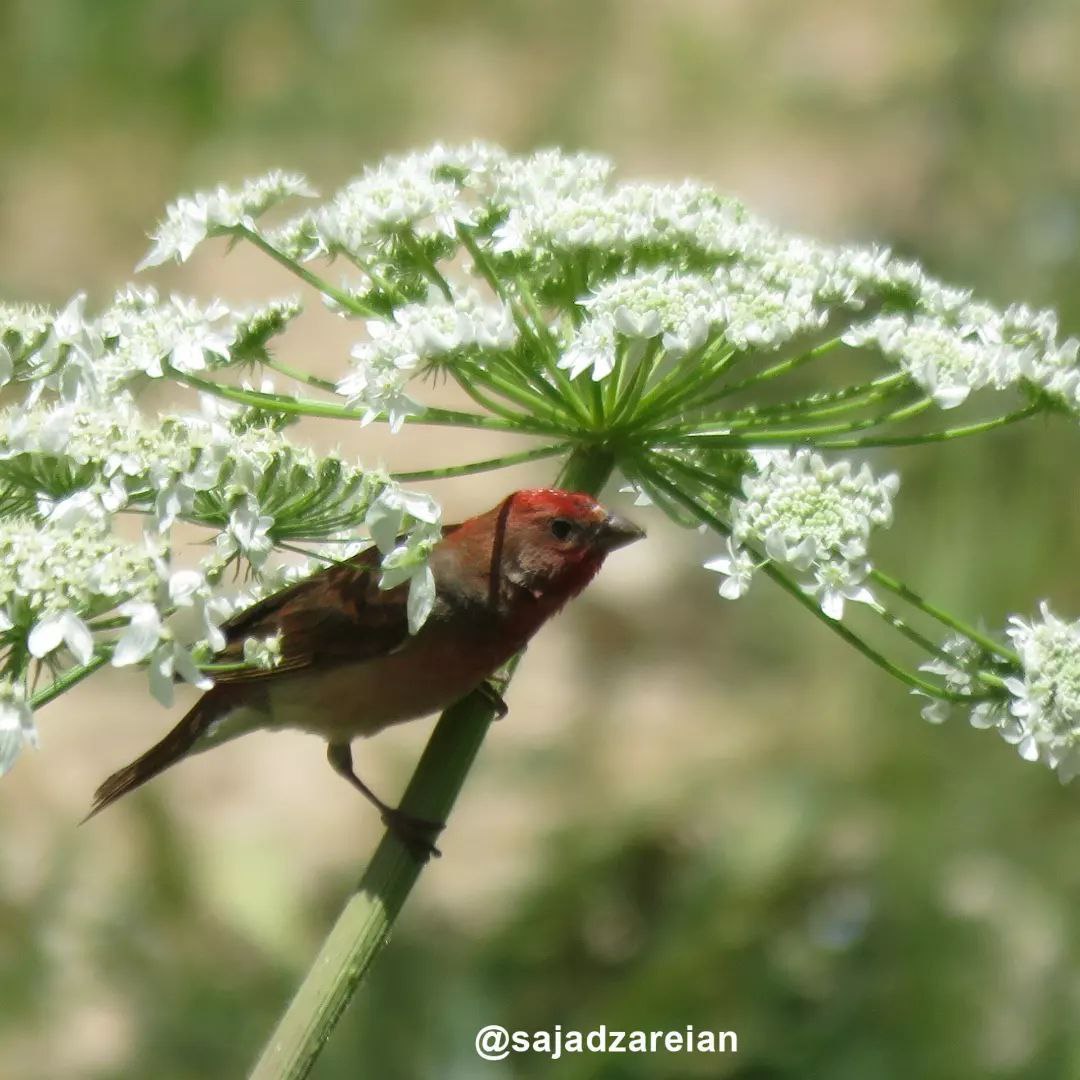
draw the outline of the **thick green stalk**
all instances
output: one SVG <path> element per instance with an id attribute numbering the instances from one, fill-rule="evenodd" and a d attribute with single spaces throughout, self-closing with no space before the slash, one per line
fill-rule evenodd
<path id="1" fill-rule="evenodd" d="M 397 917 L 423 866 L 389 830 L 383 837 L 359 882 L 299 987 L 289 1007 L 266 1044 L 251 1076 L 252 1080 L 298 1080 L 307 1076 L 344 1010 L 387 941 Z M 446 821 L 494 715 L 489 701 L 475 693 L 447 710 L 438 722 L 402 799 L 402 810 L 425 819 Z M 605 450 L 581 449 L 570 456 L 556 483 L 561 487 L 598 493 L 613 469 L 613 460 Z"/>

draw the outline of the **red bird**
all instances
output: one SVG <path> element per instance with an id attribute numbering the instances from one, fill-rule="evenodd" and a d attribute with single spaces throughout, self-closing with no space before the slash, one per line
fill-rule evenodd
<path id="1" fill-rule="evenodd" d="M 437 587 L 434 608 L 419 632 L 410 636 L 407 623 L 407 583 L 384 591 L 378 587 L 379 555 L 372 547 L 254 604 L 224 625 L 227 645 L 215 659 L 223 663 L 242 661 L 245 638 L 281 635 L 281 663 L 271 670 L 253 669 L 218 674 L 214 685 L 158 744 L 109 778 L 96 791 L 91 816 L 183 758 L 256 729 L 300 728 L 326 738 L 328 762 L 380 810 L 383 820 L 419 856 L 437 852 L 430 839 L 443 825 L 414 817 L 383 802 L 354 774 L 350 742 L 393 724 L 441 711 L 480 687 L 502 716 L 507 708 L 486 680 L 529 642 L 542 625 L 593 579 L 609 552 L 644 537 L 640 528 L 606 510 L 589 495 L 550 489 L 514 492 L 491 510 L 445 530 L 428 561 Z"/>

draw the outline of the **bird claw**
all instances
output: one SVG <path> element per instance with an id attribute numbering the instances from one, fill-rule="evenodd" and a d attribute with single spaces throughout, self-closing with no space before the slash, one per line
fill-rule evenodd
<path id="1" fill-rule="evenodd" d="M 382 822 L 420 863 L 426 863 L 432 856 L 441 858 L 441 852 L 434 842 L 434 838 L 444 829 L 445 824 L 410 814 L 398 808 L 388 808 L 382 812 Z"/>

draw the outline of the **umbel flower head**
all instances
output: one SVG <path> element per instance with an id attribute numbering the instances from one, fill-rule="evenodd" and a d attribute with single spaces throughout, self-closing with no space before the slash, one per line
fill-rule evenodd
<path id="1" fill-rule="evenodd" d="M 1064 781 L 1080 773 L 1080 620 L 1069 623 L 1059 619 L 1044 602 L 1040 608 L 1040 618 L 1029 622 L 1013 616 L 1007 634 L 1020 657 L 1020 674 L 1005 681 L 1010 694 L 1009 718 L 1002 723 L 1002 734 L 1017 746 L 1021 756 L 1030 761 L 1040 760 L 1056 769 Z"/>
<path id="2" fill-rule="evenodd" d="M 208 236 L 252 237 L 296 263 L 328 258 L 349 263 L 350 275 L 341 288 L 324 289 L 324 297 L 342 316 L 373 316 L 369 339 L 352 351 L 357 370 L 339 381 L 341 393 L 373 416 L 410 410 L 405 387 L 433 361 L 460 349 L 481 368 L 501 368 L 509 355 L 522 362 L 517 336 L 507 331 L 507 311 L 543 313 L 559 350 L 557 363 L 571 375 L 602 379 L 616 370 L 616 357 L 630 344 L 658 339 L 666 356 L 677 357 L 721 337 L 732 350 L 763 355 L 825 328 L 840 315 L 838 344 L 873 352 L 943 408 L 954 408 L 979 389 L 1037 388 L 1070 412 L 1080 409 L 1076 340 L 1060 340 L 1054 314 L 1017 305 L 1001 311 L 927 275 L 919 266 L 879 248 L 832 246 L 777 230 L 734 200 L 698 183 L 617 182 L 612 164 L 600 157 L 549 150 L 519 157 L 480 143 L 458 147 L 440 145 L 373 165 L 327 200 L 274 228 L 260 229 L 260 215 L 286 197 L 313 194 L 303 177 L 282 173 L 185 197 L 169 208 L 147 263 L 188 258 Z M 461 282 L 462 272 L 504 302 L 487 313 Z"/>
<path id="3" fill-rule="evenodd" d="M 973 728 L 993 728 L 1028 761 L 1042 763 L 1056 770 L 1063 783 L 1080 774 L 1080 620 L 1068 622 L 1056 616 L 1044 601 L 1038 618 L 1027 620 L 1012 615 L 1005 633 L 1015 651 L 995 662 L 988 657 L 986 647 L 960 635 L 952 635 L 942 644 L 941 655 L 921 668 L 942 678 L 950 691 L 971 699 L 969 718 Z M 921 710 L 923 717 L 933 723 L 943 722 L 954 708 L 944 701 L 933 700 Z M 1005 693 L 988 696 L 983 680 L 989 671 Z"/>
<path id="4" fill-rule="evenodd" d="M 899 487 L 899 477 L 894 473 L 877 480 L 865 464 L 856 471 L 846 459 L 829 466 L 820 455 L 801 450 L 795 451 L 764 451 L 755 453 L 757 472 L 748 472 L 743 479 L 743 498 L 731 500 L 731 533 L 726 554 L 704 564 L 725 576 L 720 595 L 735 599 L 749 588 L 755 560 L 741 546 L 750 545 L 770 559 L 812 576 L 803 587 L 817 598 L 824 614 L 833 619 L 842 619 L 845 601 L 873 602 L 873 595 L 864 582 L 871 566 L 866 546 L 872 529 L 892 523 L 892 499 Z"/>
<path id="5" fill-rule="evenodd" d="M 606 158 L 549 149 L 520 156 L 477 142 L 386 158 L 321 200 L 301 175 L 281 172 L 183 197 L 167 209 L 141 267 L 188 260 L 208 240 L 250 244 L 288 270 L 356 332 L 330 377 L 279 361 L 276 340 L 302 323 L 299 299 L 273 300 L 253 309 L 126 286 L 96 315 L 80 293 L 60 310 L 0 304 L 0 379 L 14 402 L 0 413 L 0 526 L 20 532 L 22 546 L 66 532 L 99 553 L 101 567 L 133 559 L 109 593 L 72 593 L 59 573 L 31 594 L 10 574 L 0 608 L 11 625 L 0 631 L 2 765 L 34 732 L 26 711 L 53 692 L 27 690 L 44 671 L 60 686 L 95 663 L 142 664 L 157 695 L 167 698 L 175 676 L 200 681 L 227 612 L 368 541 L 379 550 L 383 586 L 409 581 L 408 624 L 419 629 L 436 600 L 427 557 L 441 534 L 439 507 L 431 498 L 403 490 L 385 473 L 292 443 L 285 429 L 301 415 L 404 429 L 423 422 L 528 437 L 523 451 L 406 474 L 430 480 L 567 454 L 621 474 L 641 499 L 679 523 L 711 533 L 721 596 L 737 599 L 763 573 L 873 662 L 925 699 L 928 719 L 961 707 L 1064 775 L 1074 769 L 1070 626 L 1051 617 L 1012 624 L 1009 646 L 984 634 L 883 571 L 869 551 L 875 530 L 890 525 L 899 476 L 868 453 L 967 438 L 1049 412 L 1080 418 L 1080 347 L 1049 311 L 991 305 L 879 247 L 832 245 L 782 231 L 706 184 L 623 181 Z M 195 399 L 174 413 L 146 416 L 140 392 L 148 383 L 165 379 Z M 179 521 L 206 532 L 198 568 L 173 566 L 172 531 Z M 925 664 L 861 637 L 866 620 L 924 651 Z M 243 648 L 245 663 L 273 668 L 279 645 L 265 635 Z M 142 545 L 119 541 L 112 522 L 122 513 L 145 524 Z M 434 383 L 455 385 L 467 409 L 425 403 Z M 198 626 L 184 644 L 175 617 L 186 612 Z M 290 218 L 282 207 L 297 198 L 312 200 Z M 294 544 L 314 562 L 289 563 Z"/>

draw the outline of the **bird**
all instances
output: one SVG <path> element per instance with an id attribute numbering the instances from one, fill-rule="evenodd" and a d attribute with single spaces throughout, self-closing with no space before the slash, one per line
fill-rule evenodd
<path id="1" fill-rule="evenodd" d="M 298 728 L 326 739 L 328 763 L 378 809 L 384 823 L 418 859 L 440 854 L 432 839 L 444 826 L 385 803 L 360 778 L 353 767 L 352 741 L 399 723 L 441 711 L 478 689 L 501 717 L 508 710 L 490 677 L 523 648 L 543 624 L 589 584 L 611 552 L 644 537 L 644 531 L 584 493 L 546 488 L 514 491 L 487 512 L 447 527 L 428 557 L 435 585 L 435 601 L 430 615 L 416 634 L 410 634 L 407 614 L 408 582 L 382 590 L 378 548 L 370 547 L 258 601 L 222 625 L 225 641 L 214 662 L 228 664 L 242 662 L 245 639 L 279 637 L 281 662 L 269 669 L 251 667 L 215 673 L 215 683 L 162 739 L 135 760 L 108 777 L 96 790 L 87 820 L 177 762 L 258 729 Z"/>

